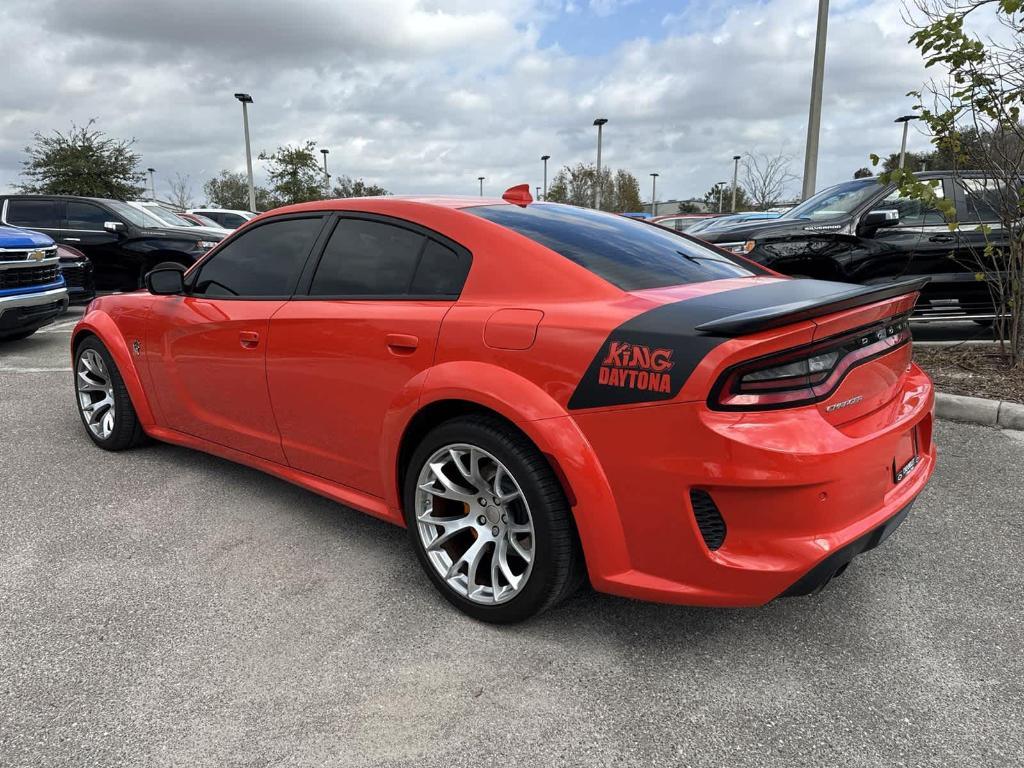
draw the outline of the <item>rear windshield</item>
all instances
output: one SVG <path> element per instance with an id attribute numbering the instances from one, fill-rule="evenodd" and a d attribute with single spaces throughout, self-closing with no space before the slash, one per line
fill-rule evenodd
<path id="1" fill-rule="evenodd" d="M 696 243 L 670 230 L 621 216 L 570 206 L 542 204 L 532 204 L 525 208 L 503 204 L 462 209 L 510 229 L 539 243 L 569 259 L 623 290 L 638 290 L 737 277 L 745 277 L 765 273 L 753 265 L 741 265 L 724 254 Z"/>

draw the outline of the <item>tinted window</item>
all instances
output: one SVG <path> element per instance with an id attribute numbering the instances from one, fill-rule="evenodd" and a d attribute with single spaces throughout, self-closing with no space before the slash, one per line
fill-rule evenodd
<path id="1" fill-rule="evenodd" d="M 415 275 L 410 292 L 414 295 L 427 296 L 458 296 L 461 292 L 470 268 L 470 258 L 468 253 L 456 251 L 433 240 L 428 240 Z"/>
<path id="2" fill-rule="evenodd" d="M 60 223 L 58 212 L 58 205 L 56 201 L 44 200 L 13 199 L 8 201 L 6 219 L 7 223 L 25 227 L 60 228 Z"/>
<path id="3" fill-rule="evenodd" d="M 326 246 L 312 283 L 310 293 L 314 295 L 364 296 L 391 296 L 409 294 L 425 240 L 424 236 L 403 228 L 379 222 L 357 219 L 341 219 Z"/>
<path id="4" fill-rule="evenodd" d="M 228 296 L 250 297 L 271 296 L 288 296 L 293 292 L 304 263 L 321 228 L 322 218 L 316 217 L 273 221 L 244 232 L 217 252 L 202 266 L 192 292 L 196 294 L 221 297 Z"/>
<path id="5" fill-rule="evenodd" d="M 715 250 L 698 244 L 669 230 L 620 216 L 569 206 L 536 204 L 523 208 L 512 205 L 480 206 L 463 210 L 511 229 L 555 251 L 624 290 L 636 290 L 735 277 L 745 277 L 763 273 L 754 266 L 743 266 Z"/>
<path id="6" fill-rule="evenodd" d="M 94 204 L 77 201 L 69 201 L 67 212 L 68 228 L 73 229 L 96 230 L 102 230 L 105 222 L 115 218 L 105 210 Z"/>
<path id="7" fill-rule="evenodd" d="M 1003 205 L 1004 196 L 1002 182 L 991 179 L 964 179 L 960 181 L 964 194 L 964 212 L 960 217 L 963 222 L 995 222 L 1000 220 L 999 210 Z"/>
<path id="8" fill-rule="evenodd" d="M 920 200 L 901 196 L 899 190 L 894 190 L 884 198 L 884 200 L 874 205 L 872 210 L 898 210 L 900 215 L 899 226 L 912 227 L 942 225 L 946 223 L 944 215 L 938 210 L 927 205 Z M 943 188 L 940 184 L 932 189 L 939 199 L 944 197 Z"/>
<path id="9" fill-rule="evenodd" d="M 785 213 L 782 218 L 791 219 L 807 218 L 817 221 L 826 221 L 842 218 L 851 214 L 877 194 L 880 190 L 877 180 L 855 180 L 842 183 L 818 193 Z"/>

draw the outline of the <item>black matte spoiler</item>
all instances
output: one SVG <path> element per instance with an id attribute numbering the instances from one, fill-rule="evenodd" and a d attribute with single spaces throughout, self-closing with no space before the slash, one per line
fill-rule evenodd
<path id="1" fill-rule="evenodd" d="M 821 316 L 919 291 L 927 284 L 929 277 L 924 277 L 879 285 L 852 285 L 835 292 L 729 315 L 697 325 L 695 330 L 714 335 L 735 336 L 757 332 Z"/>

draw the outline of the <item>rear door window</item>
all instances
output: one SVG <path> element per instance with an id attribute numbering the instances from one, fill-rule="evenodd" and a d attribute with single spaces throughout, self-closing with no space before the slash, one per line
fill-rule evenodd
<path id="1" fill-rule="evenodd" d="M 28 228 L 59 229 L 61 225 L 60 202 L 53 200 L 29 199 L 9 199 L 6 216 L 7 223 L 14 225 Z"/>
<path id="2" fill-rule="evenodd" d="M 191 290 L 196 295 L 225 298 L 250 298 L 289 297 L 294 291 L 300 274 L 322 226 L 322 216 L 272 220 L 243 232 L 212 254 L 202 266 Z"/>
<path id="3" fill-rule="evenodd" d="M 67 213 L 67 228 L 81 230 L 103 230 L 105 221 L 115 220 L 115 217 L 102 208 L 92 203 L 72 200 L 68 202 Z"/>
<path id="4" fill-rule="evenodd" d="M 356 218 L 341 218 L 329 239 L 312 280 L 310 291 L 311 296 L 344 298 L 353 297 L 388 299 L 393 298 L 458 298 L 470 267 L 470 256 L 466 251 L 449 247 L 418 231 L 381 221 Z"/>
<path id="5" fill-rule="evenodd" d="M 988 222 L 994 223 L 1000 220 L 999 211 L 1003 204 L 1003 187 L 999 181 L 992 179 L 963 179 L 959 181 L 963 194 L 963 199 L 958 213 L 960 221 L 973 223 Z"/>
<path id="6" fill-rule="evenodd" d="M 462 210 L 510 229 L 551 249 L 623 290 L 638 290 L 745 276 L 767 273 L 752 263 L 738 263 L 724 254 L 665 228 L 624 217 L 571 206 L 534 204 L 523 208 L 513 205 L 479 206 Z"/>

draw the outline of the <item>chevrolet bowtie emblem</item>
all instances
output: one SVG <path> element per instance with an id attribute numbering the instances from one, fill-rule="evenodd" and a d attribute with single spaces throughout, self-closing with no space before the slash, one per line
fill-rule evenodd
<path id="1" fill-rule="evenodd" d="M 33 250 L 28 253 L 27 259 L 33 261 L 40 261 L 45 258 L 45 252 L 41 250 Z"/>

